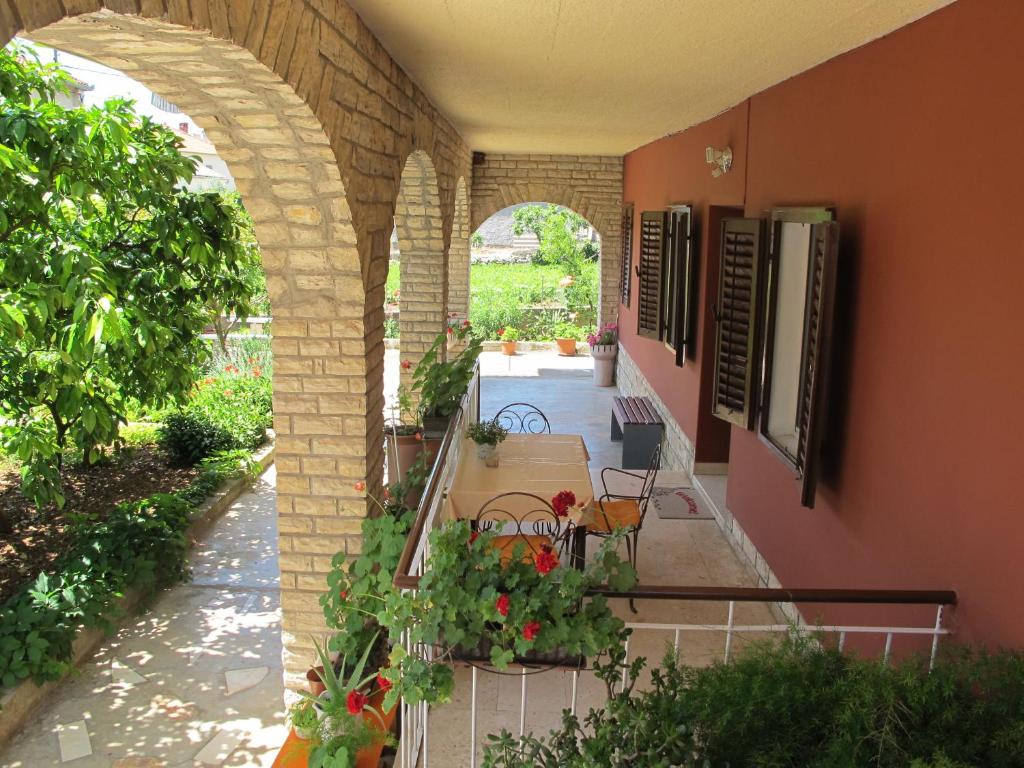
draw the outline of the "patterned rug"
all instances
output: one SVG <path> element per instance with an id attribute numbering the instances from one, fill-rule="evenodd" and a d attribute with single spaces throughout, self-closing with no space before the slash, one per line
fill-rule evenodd
<path id="1" fill-rule="evenodd" d="M 658 516 L 663 519 L 682 519 L 691 520 L 714 519 L 713 515 L 703 501 L 699 492 L 692 488 L 686 487 L 655 487 L 652 497 L 651 502 Z"/>

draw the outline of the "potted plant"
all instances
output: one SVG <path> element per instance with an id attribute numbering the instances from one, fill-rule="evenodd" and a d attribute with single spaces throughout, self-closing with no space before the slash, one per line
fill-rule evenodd
<path id="1" fill-rule="evenodd" d="M 498 334 L 501 339 L 502 349 L 503 355 L 512 356 L 516 354 L 517 344 L 521 333 L 515 327 L 506 327 L 498 330 Z"/>
<path id="2" fill-rule="evenodd" d="M 591 354 L 594 359 L 594 375 L 595 383 L 599 386 L 611 386 L 614 378 L 615 362 L 617 351 L 617 324 L 609 323 L 589 334 L 587 340 L 591 349 Z"/>
<path id="3" fill-rule="evenodd" d="M 413 388 L 420 393 L 420 405 L 425 437 L 442 437 L 452 416 L 457 409 L 473 376 L 474 366 L 483 346 L 480 339 L 472 335 L 470 323 L 466 321 L 455 333 L 455 341 L 460 342 L 469 341 L 453 359 L 444 360 L 444 352 L 447 341 L 447 332 L 441 332 L 424 355 L 413 374 Z"/>
<path id="4" fill-rule="evenodd" d="M 467 435 L 477 444 L 477 457 L 485 461 L 488 467 L 498 467 L 497 445 L 504 440 L 508 433 L 508 429 L 504 428 L 495 419 L 471 424 L 467 429 Z"/>
<path id="5" fill-rule="evenodd" d="M 481 659 L 499 671 L 520 660 L 595 658 L 622 645 L 628 633 L 622 620 L 615 616 L 603 597 L 584 599 L 588 589 L 605 584 L 617 590 L 630 590 L 636 582 L 634 569 L 615 552 L 622 540 L 621 532 L 606 539 L 582 571 L 561 565 L 555 549 L 544 549 L 528 558 L 523 544 L 507 559 L 492 544 L 494 532 L 473 532 L 467 520 L 447 521 L 431 533 L 428 566 L 416 590 L 390 592 L 380 618 L 392 636 L 404 636 L 414 646 L 421 644 L 436 649 L 432 662 L 407 654 L 403 645 L 394 647 L 385 676 L 395 684 L 385 701 L 388 705 L 401 696 L 408 703 L 447 701 L 453 691 L 453 674 L 450 663 L 458 658 Z"/>
<path id="6" fill-rule="evenodd" d="M 555 340 L 559 354 L 563 356 L 575 356 L 577 352 L 577 342 L 581 333 L 579 327 L 571 323 L 562 321 L 556 325 L 554 331 Z"/>
<path id="7" fill-rule="evenodd" d="M 319 714 L 313 701 L 304 698 L 292 705 L 289 711 L 289 718 L 296 736 L 303 741 L 309 741 L 315 737 L 320 723 Z"/>
<path id="8" fill-rule="evenodd" d="M 311 739 L 307 766 L 311 768 L 377 768 L 384 745 L 394 741 L 390 733 L 396 713 L 396 707 L 383 707 L 383 700 L 391 685 L 378 670 L 366 673 L 367 663 L 374 651 L 378 649 L 379 632 L 366 643 L 359 660 L 349 667 L 348 657 L 342 656 L 337 665 L 332 662 L 325 649 L 314 640 L 316 651 L 324 671 L 322 680 L 326 690 L 317 697 L 305 692 L 300 692 L 304 699 L 312 703 L 319 715 L 319 723 Z"/>

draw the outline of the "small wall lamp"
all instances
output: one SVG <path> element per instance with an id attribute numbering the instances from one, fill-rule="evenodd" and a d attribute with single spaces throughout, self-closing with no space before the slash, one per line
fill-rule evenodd
<path id="1" fill-rule="evenodd" d="M 712 177 L 718 178 L 731 169 L 733 157 L 731 148 L 727 147 L 722 150 L 717 150 L 709 145 L 706 149 L 706 163 L 715 167 L 712 170 Z"/>

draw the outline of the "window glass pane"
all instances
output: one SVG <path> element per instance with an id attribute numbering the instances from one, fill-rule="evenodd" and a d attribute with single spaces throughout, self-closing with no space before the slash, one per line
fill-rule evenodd
<path id="1" fill-rule="evenodd" d="M 774 314 L 772 369 L 769 373 L 771 386 L 768 419 L 768 434 L 778 445 L 795 458 L 798 450 L 798 425 L 801 361 L 804 332 L 811 224 L 784 222 L 781 226 L 781 240 L 778 259 L 772 266 L 778 271 L 774 278 L 777 287 Z"/>

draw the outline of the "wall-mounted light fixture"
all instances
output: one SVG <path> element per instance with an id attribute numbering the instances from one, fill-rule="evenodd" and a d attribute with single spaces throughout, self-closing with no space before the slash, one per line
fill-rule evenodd
<path id="1" fill-rule="evenodd" d="M 712 177 L 718 178 L 731 169 L 733 157 L 731 148 L 727 147 L 722 150 L 717 150 L 710 146 L 706 148 L 706 163 L 715 167 L 712 170 Z"/>

